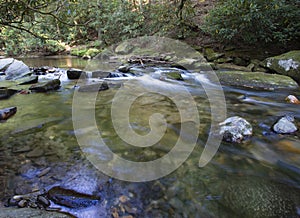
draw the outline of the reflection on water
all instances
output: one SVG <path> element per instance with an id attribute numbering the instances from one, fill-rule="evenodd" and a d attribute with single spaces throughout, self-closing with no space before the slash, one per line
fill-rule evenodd
<path id="1" fill-rule="evenodd" d="M 47 57 L 25 58 L 20 58 L 24 63 L 31 67 L 48 66 L 62 68 L 75 68 L 84 69 L 88 62 L 88 60 L 83 60 L 83 59 L 72 56 L 45 56 Z"/>
<path id="2" fill-rule="evenodd" d="M 0 192 L 2 202 L 16 194 L 25 194 L 37 189 L 49 189 L 57 185 L 83 193 L 89 194 L 100 193 L 102 204 L 98 207 L 93 205 L 92 211 L 63 208 L 80 218 L 92 214 L 110 214 L 111 208 L 120 209 L 123 204 L 124 214 L 139 217 L 298 217 L 297 211 L 300 205 L 300 144 L 299 133 L 292 135 L 276 135 L 270 129 L 274 122 L 283 114 L 294 114 L 299 126 L 300 114 L 299 106 L 285 103 L 284 98 L 291 93 L 300 97 L 300 91 L 260 91 L 225 88 L 228 116 L 240 116 L 250 121 L 254 128 L 254 138 L 240 146 L 227 143 L 223 143 L 214 159 L 204 168 L 198 168 L 198 161 L 206 141 L 210 126 L 209 103 L 202 88 L 186 82 L 196 101 L 201 121 L 197 145 L 189 159 L 173 173 L 154 182 L 140 183 L 129 183 L 110 179 L 99 172 L 87 162 L 78 145 L 74 132 L 72 120 L 72 100 L 75 82 L 65 81 L 57 92 L 14 96 L 8 100 L 1 100 L 1 108 L 18 106 L 18 113 L 6 122 L 0 124 L 1 131 L 0 136 L 0 184 L 3 188 Z M 97 126 L 105 142 L 113 152 L 126 159 L 137 161 L 147 161 L 156 159 L 168 153 L 176 141 L 181 127 L 178 111 L 170 99 L 158 94 L 150 94 L 137 98 L 130 110 L 130 123 L 135 131 L 143 135 L 149 132 L 149 118 L 155 111 L 164 114 L 167 122 L 167 132 L 160 142 L 149 148 L 137 148 L 129 145 L 117 136 L 111 120 L 111 106 L 117 88 L 98 93 L 95 114 Z M 62 58 L 57 59 L 23 59 L 30 66 L 50 65 L 51 66 L 84 68 L 85 60 Z M 112 155 L 102 153 L 97 156 L 105 163 L 112 161 Z M 95 153 L 100 145 L 94 140 L 96 150 L 91 147 L 84 152 Z M 117 199 L 124 195 L 131 200 L 126 204 Z M 92 103 L 82 106 L 87 110 L 95 105 Z M 88 128 L 79 130 L 82 134 L 92 131 Z M 87 117 L 80 117 L 83 121 Z M 185 138 L 189 137 L 186 131 Z M 240 97 L 246 94 L 246 98 Z"/>

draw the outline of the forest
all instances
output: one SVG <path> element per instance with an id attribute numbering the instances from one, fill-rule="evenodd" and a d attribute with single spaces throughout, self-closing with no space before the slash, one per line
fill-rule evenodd
<path id="1" fill-rule="evenodd" d="M 87 45 L 100 49 L 123 40 L 140 36 L 151 35 L 164 36 L 176 39 L 185 40 L 191 44 L 209 42 L 231 44 L 238 46 L 246 46 L 274 44 L 284 47 L 289 45 L 299 46 L 300 26 L 299 0 L 232 0 L 228 1 L 220 0 L 116 0 L 109 1 L 99 0 L 87 1 L 83 0 L 0 0 L 0 47 L 3 55 L 8 56 L 26 55 L 31 52 L 42 51 L 54 54 L 64 51 L 66 46 Z"/>

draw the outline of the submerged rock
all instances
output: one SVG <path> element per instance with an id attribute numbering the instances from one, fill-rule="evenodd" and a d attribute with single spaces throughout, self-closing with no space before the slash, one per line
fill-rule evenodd
<path id="1" fill-rule="evenodd" d="M 0 213 L 0 217 L 14 217 L 33 218 L 68 218 L 73 217 L 68 215 L 52 211 L 48 211 L 36 209 L 28 208 L 1 208 Z"/>
<path id="2" fill-rule="evenodd" d="M 274 132 L 281 134 L 288 134 L 296 132 L 298 129 L 294 123 L 294 117 L 290 116 L 285 116 L 281 118 L 273 125 L 273 127 L 272 128 Z"/>
<path id="3" fill-rule="evenodd" d="M 244 140 L 252 135 L 252 127 L 250 123 L 241 117 L 235 116 L 236 117 L 231 117 L 227 119 L 223 122 L 219 124 L 221 127 L 220 134 L 223 134 L 223 140 L 227 142 L 241 143 Z"/>
<path id="4" fill-rule="evenodd" d="M 0 100 L 2 99 L 6 99 L 10 97 L 18 92 L 17 90 L 4 88 L 0 88 Z"/>
<path id="5" fill-rule="evenodd" d="M 259 178 L 247 177 L 240 178 L 230 179 L 226 188 L 223 195 L 222 202 L 228 209 L 232 211 L 233 215 L 238 215 L 232 217 L 259 218 L 271 217 L 292 218 L 298 218 L 297 211 L 297 207 L 300 203 L 300 190 L 289 186 L 285 184 L 278 183 L 268 180 Z"/>
<path id="6" fill-rule="evenodd" d="M 60 85 L 61 83 L 59 79 L 56 79 L 43 83 L 35 85 L 32 85 L 29 89 L 33 91 L 40 92 L 45 92 L 53 90 L 56 90 L 60 88 Z"/>
<path id="7" fill-rule="evenodd" d="M 86 72 L 83 71 L 79 69 L 71 69 L 67 70 L 67 75 L 68 79 L 74 80 L 72 79 L 86 78 L 87 76 L 86 77 Z"/>
<path id="8" fill-rule="evenodd" d="M 17 107 L 8 107 L 10 108 L 1 109 L 0 112 L 0 121 L 2 120 L 6 120 L 12 116 L 17 112 Z"/>
<path id="9" fill-rule="evenodd" d="M 75 209 L 89 207 L 95 205 L 100 202 L 100 197 L 81 193 L 79 193 L 73 190 L 67 189 L 60 187 L 57 186 L 50 189 L 47 194 L 47 197 L 51 200 L 56 204 L 64 206 L 71 208 L 77 208 Z"/>
<path id="10" fill-rule="evenodd" d="M 300 84 L 300 50 L 294 50 L 296 51 L 291 51 L 278 56 L 268 58 L 264 60 L 263 65 L 265 67 L 276 73 L 288 76 L 292 78 L 299 84 Z"/>

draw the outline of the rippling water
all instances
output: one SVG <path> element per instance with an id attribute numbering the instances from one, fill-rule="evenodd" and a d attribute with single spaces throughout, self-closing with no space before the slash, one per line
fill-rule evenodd
<path id="1" fill-rule="evenodd" d="M 187 75 L 185 81 L 176 82 L 169 79 L 159 80 L 162 68 L 153 68 L 148 79 L 137 78 L 126 82 L 128 88 L 135 91 L 130 94 L 138 93 L 139 86 L 164 86 L 175 95 L 179 95 L 177 86 L 186 86 L 195 100 L 200 118 L 199 135 L 196 148 L 186 162 L 171 174 L 154 182 L 132 183 L 109 179 L 87 163 L 74 135 L 90 133 L 89 146 L 84 149 L 87 154 L 97 152 L 98 141 L 89 128 L 73 130 L 72 107 L 75 81 L 63 81 L 61 89 L 55 92 L 24 95 L 17 94 L 9 99 L 0 101 L 2 107 L 18 106 L 18 113 L 6 122 L 0 124 L 1 131 L 0 136 L 1 166 L 0 183 L 4 188 L 0 192 L 3 202 L 11 195 L 28 193 L 35 189 L 49 188 L 55 185 L 63 185 L 84 193 L 99 191 L 104 199 L 100 209 L 76 211 L 65 208 L 65 210 L 79 217 L 103 213 L 104 208 L 117 207 L 114 202 L 121 194 L 131 196 L 132 203 L 138 210 L 138 216 L 145 217 L 298 217 L 300 205 L 300 145 L 299 132 L 292 135 L 276 135 L 270 129 L 276 120 L 286 114 L 293 114 L 299 127 L 300 115 L 299 105 L 286 104 L 284 98 L 290 94 L 300 96 L 299 90 L 262 91 L 224 87 L 228 116 L 241 116 L 252 123 L 255 135 L 248 141 L 241 145 L 222 143 L 217 153 L 211 162 L 203 168 L 198 168 L 198 162 L 208 136 L 211 120 L 209 102 L 203 88 Z M 153 113 L 162 113 L 167 124 L 166 133 L 153 147 L 143 148 L 131 146 L 119 137 L 114 128 L 111 116 L 111 106 L 119 88 L 112 88 L 97 94 L 95 102 L 88 102 L 80 108 L 87 111 L 95 107 L 96 125 L 106 145 L 115 153 L 121 157 L 133 161 L 150 161 L 165 156 L 176 143 L 181 127 L 180 113 L 171 99 L 159 93 L 149 93 L 137 97 L 130 109 L 129 118 L 130 125 L 139 135 L 146 135 L 150 132 L 149 119 Z M 24 59 L 25 63 L 31 66 L 51 65 L 64 68 L 69 67 L 84 68 L 86 62 L 76 59 L 59 59 L 55 61 L 47 59 Z M 105 163 L 112 161 L 112 154 L 103 152 L 97 156 Z M 52 168 L 46 176 L 37 176 L 47 167 Z M 83 116 L 75 118 L 83 121 L 88 118 L 83 112 Z M 190 134 L 187 130 L 182 137 L 188 140 Z M 116 172 L 124 173 L 125 168 L 115 168 Z M 119 107 L 119 113 L 126 113 L 126 109 Z M 131 96 L 120 96 L 125 102 Z M 108 190 L 99 189 L 100 185 Z"/>

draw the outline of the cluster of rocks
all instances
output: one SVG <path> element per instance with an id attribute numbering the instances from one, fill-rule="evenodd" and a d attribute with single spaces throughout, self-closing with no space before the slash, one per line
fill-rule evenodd
<path id="1" fill-rule="evenodd" d="M 227 118 L 224 122 L 220 123 L 220 134 L 223 135 L 223 140 L 226 142 L 241 143 L 251 137 L 253 133 L 253 129 L 251 124 L 245 119 L 238 116 L 234 116 L 234 117 Z M 296 126 L 294 117 L 290 115 L 287 115 L 280 118 L 272 125 L 271 130 L 278 134 L 290 134 L 294 133 L 299 130 L 297 126 Z"/>

